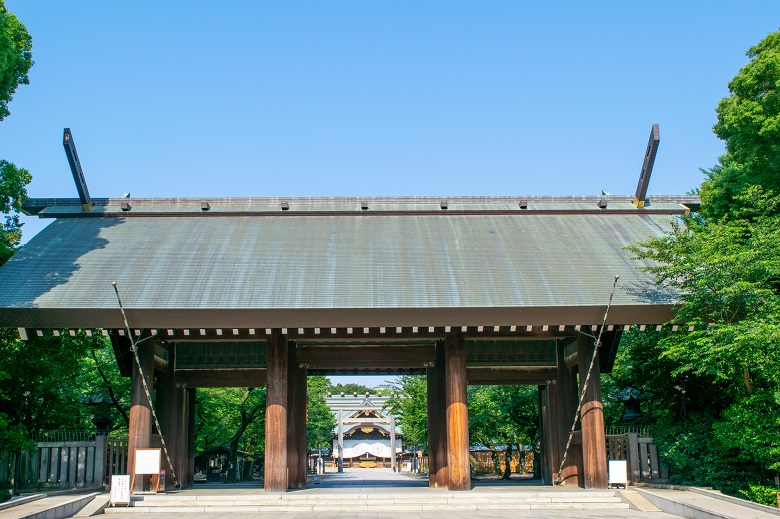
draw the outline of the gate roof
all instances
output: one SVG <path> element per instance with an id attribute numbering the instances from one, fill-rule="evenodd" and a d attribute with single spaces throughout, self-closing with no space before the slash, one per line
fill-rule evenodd
<path id="1" fill-rule="evenodd" d="M 380 198 L 102 199 L 89 211 L 83 211 L 78 200 L 60 199 L 32 200 L 25 205 L 27 212 L 58 219 L 41 232 L 0 269 L 0 325 L 33 328 L 123 328 L 111 281 L 117 281 L 133 328 L 291 328 L 578 325 L 600 324 L 615 275 L 620 277 L 609 322 L 615 324 L 659 324 L 671 318 L 671 298 L 659 291 L 625 246 L 663 233 L 674 216 L 686 213 L 696 197 L 657 197 L 642 209 L 634 208 L 627 197 L 611 197 L 605 209 L 598 206 L 599 198 L 577 197 L 509 198 Z"/>

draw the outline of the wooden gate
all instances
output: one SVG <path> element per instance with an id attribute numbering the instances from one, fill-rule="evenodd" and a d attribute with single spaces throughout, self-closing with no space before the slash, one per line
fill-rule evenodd
<path id="1" fill-rule="evenodd" d="M 658 449 L 651 436 L 642 434 L 646 431 L 634 427 L 621 434 L 606 434 L 608 460 L 627 460 L 629 484 L 646 483 L 660 483 L 668 481 L 668 473 L 659 456 Z"/>

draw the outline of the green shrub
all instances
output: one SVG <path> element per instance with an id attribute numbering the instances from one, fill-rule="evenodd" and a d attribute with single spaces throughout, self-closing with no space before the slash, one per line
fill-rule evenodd
<path id="1" fill-rule="evenodd" d="M 770 506 L 777 507 L 778 503 L 777 496 L 778 492 L 777 488 L 761 485 L 749 485 L 749 489 L 744 489 L 739 491 L 744 497 L 751 501 Z"/>

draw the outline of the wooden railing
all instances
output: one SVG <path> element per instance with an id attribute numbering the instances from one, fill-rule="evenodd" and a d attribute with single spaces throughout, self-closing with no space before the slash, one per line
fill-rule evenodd
<path id="1" fill-rule="evenodd" d="M 659 456 L 657 447 L 653 442 L 653 438 L 648 436 L 642 436 L 637 432 L 629 432 L 625 434 L 607 434 L 607 460 L 627 460 L 629 484 L 646 483 L 659 483 L 668 481 L 668 473 Z"/>
<path id="2" fill-rule="evenodd" d="M 0 452 L 0 484 L 14 484 L 17 489 L 33 490 L 46 489 L 101 488 L 107 485 L 111 475 L 125 473 L 127 457 L 127 440 L 109 439 L 102 435 L 93 436 L 91 440 L 73 441 L 38 441 L 33 451 L 17 453 Z"/>

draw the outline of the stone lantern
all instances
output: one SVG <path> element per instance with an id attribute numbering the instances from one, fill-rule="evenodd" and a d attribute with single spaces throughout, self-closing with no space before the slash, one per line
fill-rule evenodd
<path id="1" fill-rule="evenodd" d="M 637 422 L 641 417 L 641 408 L 640 403 L 649 399 L 649 396 L 641 390 L 630 386 L 621 391 L 616 400 L 624 404 L 624 412 L 622 416 L 622 421 L 627 422 Z"/>

